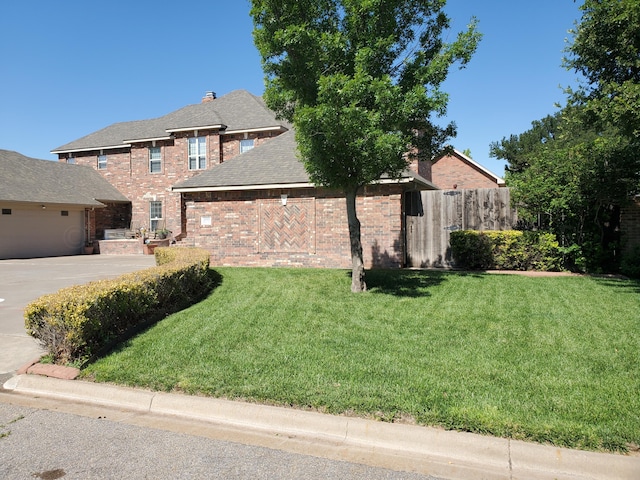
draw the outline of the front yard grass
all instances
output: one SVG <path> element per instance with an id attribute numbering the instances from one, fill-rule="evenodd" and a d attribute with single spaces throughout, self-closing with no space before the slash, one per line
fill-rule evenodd
<path id="1" fill-rule="evenodd" d="M 351 295 L 349 273 L 342 270 L 215 268 L 222 278 L 219 287 L 203 302 L 167 318 L 88 367 L 82 374 L 97 381 L 312 409 L 335 414 L 357 415 L 388 421 L 412 422 L 576 448 L 627 451 L 640 445 L 640 281 L 582 277 L 538 278 L 453 272 L 378 270 L 367 272 L 368 293 Z"/>

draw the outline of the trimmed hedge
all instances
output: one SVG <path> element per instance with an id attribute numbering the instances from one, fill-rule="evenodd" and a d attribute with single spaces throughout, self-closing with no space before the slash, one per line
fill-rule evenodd
<path id="1" fill-rule="evenodd" d="M 28 334 L 37 339 L 49 353 L 55 363 L 62 364 L 84 362 L 127 333 L 144 327 L 168 314 L 187 307 L 202 298 L 210 291 L 212 286 L 209 265 L 209 252 L 205 250 L 179 247 L 165 247 L 155 249 L 156 267 L 123 275 L 115 279 L 104 280 L 62 289 L 55 293 L 42 296 L 29 304 L 25 310 L 25 326 Z"/>
<path id="2" fill-rule="evenodd" d="M 507 231 L 453 231 L 450 236 L 451 252 L 457 267 L 481 270 L 495 269 L 500 270 L 523 270 L 556 271 L 561 270 L 563 261 L 558 242 L 553 234 L 537 232 L 511 230 Z"/>

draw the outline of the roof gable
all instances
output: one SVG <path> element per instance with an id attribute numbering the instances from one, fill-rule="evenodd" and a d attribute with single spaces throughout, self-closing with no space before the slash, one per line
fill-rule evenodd
<path id="1" fill-rule="evenodd" d="M 495 183 L 499 186 L 505 186 L 505 180 L 498 176 L 475 161 L 463 153 L 455 149 L 454 149 L 452 154 L 456 157 L 461 161 L 467 164 Z M 433 160 L 433 164 L 434 163 L 447 155 L 443 155 Z"/>
<path id="2" fill-rule="evenodd" d="M 126 198 L 96 171 L 90 167 L 71 165 L 59 162 L 31 158 L 14 151 L 0 150 L 0 201 L 5 201 L 31 203 L 45 203 L 68 204 L 92 207 L 99 207 L 104 205 L 101 201 L 116 202 L 129 202 Z"/>

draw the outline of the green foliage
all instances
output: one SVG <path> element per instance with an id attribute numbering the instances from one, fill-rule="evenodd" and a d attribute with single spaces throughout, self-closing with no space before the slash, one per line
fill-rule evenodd
<path id="1" fill-rule="evenodd" d="M 56 363 L 63 364 L 85 360 L 117 337 L 140 325 L 186 306 L 198 299 L 209 289 L 209 252 L 202 250 L 173 247 L 157 249 L 156 258 L 158 266 L 138 272 L 126 274 L 114 279 L 98 281 L 62 289 L 55 293 L 42 296 L 29 304 L 25 310 L 25 326 L 27 333 L 41 342 Z"/>
<path id="2" fill-rule="evenodd" d="M 620 273 L 627 276 L 631 278 L 640 278 L 640 246 L 637 246 L 632 249 L 628 251 L 623 254 L 621 263 L 620 268 Z"/>
<path id="3" fill-rule="evenodd" d="M 511 135 L 508 139 L 505 137 L 499 142 L 492 142 L 490 146 L 490 156 L 507 161 L 506 172 L 513 172 L 517 173 L 522 172 L 531 166 L 529 155 L 537 150 L 541 145 L 557 138 L 558 130 L 558 126 L 560 114 L 556 114 L 547 116 L 540 120 L 533 121 L 531 129 L 519 135 Z"/>
<path id="4" fill-rule="evenodd" d="M 480 235 L 479 232 L 459 230 L 450 233 L 450 241 L 452 256 L 458 264 L 467 268 L 475 270 L 482 270 L 491 268 L 493 264 L 493 254 L 491 240 L 485 235 Z"/>
<path id="5" fill-rule="evenodd" d="M 581 87 L 572 100 L 585 105 L 588 111 L 593 114 L 592 120 L 599 125 L 615 125 L 624 136 L 637 138 L 640 133 L 640 71 L 640 11 L 637 0 L 586 0 L 582 6 L 582 19 L 571 32 L 574 40 L 566 49 L 565 66 L 583 75 L 587 83 Z"/>
<path id="6" fill-rule="evenodd" d="M 454 63 L 467 65 L 480 39 L 475 20 L 450 44 L 441 40 L 449 26 L 449 19 L 442 10 L 445 2 L 399 0 L 380 2 L 364 2 L 357 0 L 335 0 L 288 2 L 269 0 L 253 0 L 251 13 L 254 20 L 254 41 L 262 57 L 266 77 L 265 100 L 279 115 L 294 123 L 303 160 L 315 183 L 335 188 L 351 188 L 364 186 L 386 174 L 397 177 L 407 164 L 406 154 L 411 145 L 426 158 L 430 158 L 454 132 L 453 124 L 442 129 L 429 120 L 433 113 L 440 116 L 446 113 L 447 95 L 438 89 Z"/>
<path id="7" fill-rule="evenodd" d="M 456 231 L 451 233 L 450 240 L 452 255 L 457 265 L 464 268 L 482 270 L 490 269 L 505 270 L 522 270 L 557 271 L 562 268 L 562 257 L 558 243 L 554 235 L 541 232 L 503 231 Z"/>

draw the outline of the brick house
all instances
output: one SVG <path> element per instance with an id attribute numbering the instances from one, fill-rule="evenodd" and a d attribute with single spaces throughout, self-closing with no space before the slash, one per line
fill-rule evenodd
<path id="1" fill-rule="evenodd" d="M 426 170 L 430 172 L 430 175 L 425 175 L 430 181 L 440 189 L 468 189 L 505 187 L 505 181 L 479 164 L 469 157 L 459 151 L 454 149 L 452 153 L 446 154 L 435 159 L 431 162 L 424 162 L 432 164 L 426 166 Z"/>
<path id="2" fill-rule="evenodd" d="M 102 210 L 121 211 L 120 205 L 125 206 L 129 204 L 128 200 L 92 168 L 71 166 L 50 161 L 31 158 L 12 151 L 0 150 L 0 259 L 74 255 L 84 252 L 85 243 L 92 238 L 91 225 Z"/>
<path id="3" fill-rule="evenodd" d="M 116 229 L 155 231 L 164 228 L 171 230 L 174 239 L 180 244 L 207 248 L 211 252 L 213 264 L 269 266 L 276 265 L 350 267 L 349 240 L 344 197 L 338 192 L 313 186 L 296 155 L 296 147 L 291 125 L 277 119 L 260 98 L 240 89 L 218 98 L 209 92 L 200 104 L 191 105 L 155 119 L 114 124 L 53 150 L 61 162 L 92 166 L 131 202 L 124 212 L 120 204 L 97 215 L 93 235 L 103 239 L 106 232 Z M 362 224 L 362 238 L 366 266 L 399 267 L 405 265 L 404 205 L 412 192 L 439 188 L 429 177 L 438 164 L 444 165 L 443 158 L 433 162 L 417 162 L 397 180 L 386 178 L 365 188 L 358 199 L 358 214 Z M 460 153 L 462 166 L 474 170 L 457 181 L 461 188 L 470 183 L 470 178 L 478 171 L 486 177 L 488 172 Z M 495 187 L 499 179 L 490 173 L 488 183 Z M 100 242 L 103 253 L 107 253 L 107 242 Z"/>
<path id="4" fill-rule="evenodd" d="M 214 264 L 253 265 L 293 265 L 347 267 L 350 261 L 344 198 L 338 193 L 314 187 L 296 156 L 291 126 L 277 119 L 260 98 L 240 89 L 218 98 L 208 93 L 200 104 L 191 105 L 155 119 L 114 124 L 53 150 L 61 162 L 92 166 L 130 201 L 128 212 L 106 210 L 96 217 L 94 234 L 101 239 L 107 230 L 122 229 L 153 231 L 166 226 L 180 244 L 206 247 L 210 250 Z M 365 189 L 358 202 L 366 265 L 402 266 L 403 262 L 403 195 L 408 191 L 436 188 L 431 182 L 408 170 L 400 180 L 385 179 Z"/>

